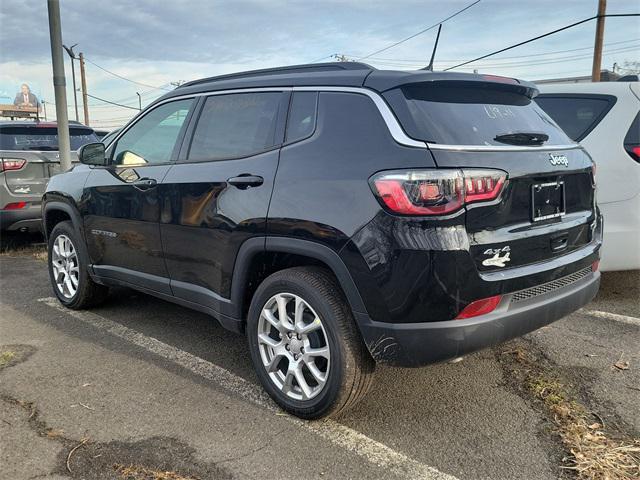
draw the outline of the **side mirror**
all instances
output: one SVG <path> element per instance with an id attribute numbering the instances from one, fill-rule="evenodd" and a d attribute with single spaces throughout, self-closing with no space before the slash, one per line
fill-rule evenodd
<path id="1" fill-rule="evenodd" d="M 105 166 L 107 162 L 105 155 L 105 145 L 102 143 L 90 143 L 82 146 L 78 151 L 78 156 L 81 163 L 88 165 L 101 166 Z"/>

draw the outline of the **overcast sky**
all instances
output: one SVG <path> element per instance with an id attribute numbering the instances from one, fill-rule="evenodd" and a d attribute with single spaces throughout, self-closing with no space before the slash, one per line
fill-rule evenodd
<path id="1" fill-rule="evenodd" d="M 165 91 L 154 87 L 171 88 L 170 82 L 251 69 L 328 60 L 332 54 L 344 54 L 350 59 L 357 59 L 405 38 L 445 18 L 473 1 L 395 0 L 294 1 L 231 0 L 61 0 L 63 42 L 68 45 L 79 43 L 75 51 L 83 51 L 87 61 L 88 92 L 98 97 L 137 107 L 137 92 L 142 92 L 143 106 Z M 597 0 L 482 0 L 477 4 L 444 24 L 435 64 L 435 69 L 442 69 L 596 14 Z M 48 102 L 54 102 L 46 0 L 0 0 L 0 95 L 12 98 L 22 82 L 31 83 L 34 91 Z M 595 22 L 591 22 L 460 69 L 518 77 L 532 80 L 590 74 Z M 603 68 L 640 59 L 640 18 L 610 18 L 606 20 Z M 373 67 L 389 69 L 415 69 L 427 64 L 436 34 L 434 29 L 402 44 L 366 59 Z M 136 112 L 89 99 L 92 126 L 112 127 L 122 124 Z M 608 0 L 608 13 L 640 13 L 640 0 Z M 73 104 L 69 60 L 65 63 L 69 105 Z M 97 65 L 128 79 L 150 86 L 132 83 L 100 70 Z M 53 104 L 46 109 L 50 119 L 54 113 Z M 70 108 L 70 119 L 76 116 Z"/>

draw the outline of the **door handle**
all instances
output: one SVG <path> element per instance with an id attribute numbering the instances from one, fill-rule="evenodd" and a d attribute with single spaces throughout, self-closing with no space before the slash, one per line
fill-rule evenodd
<path id="1" fill-rule="evenodd" d="M 246 174 L 242 174 L 236 177 L 232 177 L 227 180 L 228 184 L 232 185 L 240 189 L 245 189 L 251 187 L 256 187 L 262 185 L 264 181 L 263 177 L 254 175 Z"/>
<path id="2" fill-rule="evenodd" d="M 139 190 L 144 191 L 154 188 L 157 186 L 157 182 L 155 179 L 151 178 L 142 178 L 133 182 L 133 186 Z"/>

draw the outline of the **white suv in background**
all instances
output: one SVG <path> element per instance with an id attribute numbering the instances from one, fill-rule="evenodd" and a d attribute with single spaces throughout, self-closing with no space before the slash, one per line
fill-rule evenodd
<path id="1" fill-rule="evenodd" d="M 597 200 L 604 217 L 604 238 L 600 268 L 604 271 L 640 269 L 640 81 L 624 82 L 611 82 L 538 85 L 541 93 L 535 100 L 572 139 L 581 143 L 591 155 L 597 166 Z"/>

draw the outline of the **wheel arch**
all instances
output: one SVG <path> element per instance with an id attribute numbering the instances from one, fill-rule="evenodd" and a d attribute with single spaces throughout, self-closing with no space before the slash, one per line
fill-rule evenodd
<path id="1" fill-rule="evenodd" d="M 47 241 L 50 234 L 56 224 L 70 219 L 77 233 L 83 238 L 82 231 L 82 224 L 79 212 L 75 207 L 64 201 L 59 200 L 47 201 L 45 200 L 43 207 L 42 217 L 43 227 L 43 232 Z"/>
<path id="2" fill-rule="evenodd" d="M 357 288 L 346 266 L 338 254 L 330 248 L 322 244 L 307 240 L 284 237 L 257 237 L 245 241 L 241 247 L 234 266 L 231 285 L 231 303 L 234 308 L 233 316 L 243 319 L 250 302 L 247 293 L 255 290 L 258 285 L 250 285 L 252 272 L 256 267 L 256 260 L 260 263 L 260 255 L 281 254 L 296 256 L 298 260 L 303 259 L 310 259 L 309 264 L 323 266 L 333 273 L 344 293 L 353 313 L 366 313 L 366 308 Z"/>

